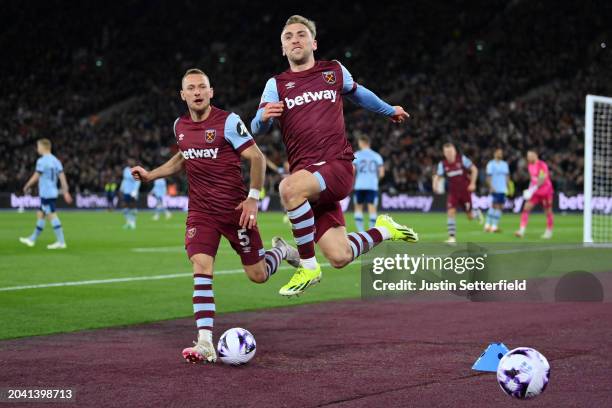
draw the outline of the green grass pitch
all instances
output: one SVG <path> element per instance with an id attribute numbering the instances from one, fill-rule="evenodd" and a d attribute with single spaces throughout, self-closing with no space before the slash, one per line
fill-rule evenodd
<path id="1" fill-rule="evenodd" d="M 2 211 L 0 219 L 0 339 L 28 336 L 139 323 L 191 316 L 192 280 L 189 275 L 192 270 L 183 248 L 185 213 L 176 212 L 171 220 L 152 221 L 150 212 L 141 212 L 138 217 L 138 229 L 122 230 L 123 218 L 120 212 L 60 212 L 69 249 L 61 251 L 48 251 L 45 246 L 54 241 L 53 231 L 48 222 L 35 248 L 28 248 L 18 242 L 18 237 L 29 235 L 34 227 L 35 217 L 33 212 Z M 242 271 L 238 257 L 223 239 L 216 261 L 214 287 L 217 313 L 291 305 L 360 296 L 359 262 L 340 270 L 324 266 L 322 283 L 298 298 L 286 299 L 276 293 L 291 275 L 291 269 L 286 265 L 264 285 L 252 284 Z M 518 227 L 518 216 L 505 214 L 501 220 L 502 234 L 483 234 L 481 226 L 461 214 L 458 218 L 458 240 L 478 242 L 515 242 L 512 232 Z M 424 242 L 440 242 L 446 238 L 446 214 L 397 213 L 393 215 L 397 221 L 413 226 Z M 579 215 L 557 215 L 554 242 L 581 242 L 583 218 Z M 258 224 L 265 244 L 275 235 L 291 238 L 289 227 L 283 223 L 281 213 L 262 213 Z M 157 276 L 173 274 L 182 275 L 171 278 L 12 290 L 4 290 L 9 287 L 71 282 Z M 536 241 L 544 229 L 545 222 L 543 214 L 535 214 L 531 217 L 526 239 Z M 352 215 L 347 215 L 348 230 L 354 230 Z"/>

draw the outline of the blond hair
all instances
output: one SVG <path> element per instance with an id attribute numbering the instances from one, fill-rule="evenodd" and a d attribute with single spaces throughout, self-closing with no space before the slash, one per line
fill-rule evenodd
<path id="1" fill-rule="evenodd" d="M 37 140 L 37 143 L 43 147 L 48 150 L 51 150 L 52 146 L 52 144 L 50 140 L 46 138 L 42 138 Z"/>
<path id="2" fill-rule="evenodd" d="M 184 79 L 188 76 L 193 74 L 197 74 L 202 75 L 210 82 L 210 80 L 208 76 L 207 76 L 205 72 L 198 68 L 189 68 L 184 74 L 181 80 L 181 84 L 182 84 Z"/>
<path id="3" fill-rule="evenodd" d="M 311 32 L 313 39 L 316 38 L 316 25 L 314 21 L 300 15 L 292 15 L 287 20 L 283 29 L 292 24 L 302 24 L 307 27 L 310 32 Z"/>

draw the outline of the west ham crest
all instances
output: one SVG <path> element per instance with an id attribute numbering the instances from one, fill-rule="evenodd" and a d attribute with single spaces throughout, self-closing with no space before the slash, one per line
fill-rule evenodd
<path id="1" fill-rule="evenodd" d="M 205 139 L 207 143 L 211 143 L 215 140 L 216 136 L 216 130 L 214 129 L 208 129 L 206 130 L 205 131 Z"/>
<path id="2" fill-rule="evenodd" d="M 186 234 L 188 239 L 189 239 L 193 238 L 196 234 L 196 228 L 194 227 L 188 229 Z"/>
<path id="3" fill-rule="evenodd" d="M 333 71 L 326 71 L 322 73 L 323 77 L 324 80 L 327 84 L 332 85 L 336 83 L 336 79 L 335 72 Z"/>

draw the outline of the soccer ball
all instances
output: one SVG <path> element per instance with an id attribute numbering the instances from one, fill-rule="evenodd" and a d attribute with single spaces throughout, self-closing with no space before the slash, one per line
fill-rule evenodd
<path id="1" fill-rule="evenodd" d="M 503 391 L 510 396 L 520 399 L 527 399 L 535 397 L 543 392 L 548 385 L 550 372 L 550 367 L 546 358 L 535 349 L 524 347 L 520 347 L 507 352 L 500 360 L 497 370 L 497 379 Z"/>
<path id="2" fill-rule="evenodd" d="M 254 337 L 248 330 L 241 328 L 231 328 L 222 334 L 218 342 L 217 349 L 219 358 L 223 363 L 236 366 L 248 363 L 254 356 L 256 352 L 256 342 Z"/>

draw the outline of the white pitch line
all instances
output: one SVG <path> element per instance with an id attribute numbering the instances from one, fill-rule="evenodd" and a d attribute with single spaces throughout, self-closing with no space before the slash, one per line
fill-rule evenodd
<path id="1" fill-rule="evenodd" d="M 127 282 L 157 280 L 178 278 L 187 277 L 191 277 L 193 273 L 181 273 L 179 274 L 158 275 L 148 276 L 117 278 L 94 280 L 81 281 L 63 282 L 51 283 L 32 285 L 15 286 L 11 287 L 1 287 L 0 292 L 15 291 L 31 289 L 36 289 L 57 287 L 74 286 L 90 285 Z M 240 268 L 241 269 L 220 270 L 214 272 L 214 275 L 227 275 L 244 273 L 244 269 Z M 278 268 L 279 270 L 286 269 L 294 269 L 292 266 L 284 265 Z M 329 266 L 328 262 L 320 265 L 323 266 Z"/>
<path id="2" fill-rule="evenodd" d="M 185 252 L 184 246 L 169 246 L 165 247 L 143 247 L 131 248 L 130 251 L 138 253 L 181 253 Z M 220 248 L 216 253 L 233 253 L 234 251 L 230 249 Z"/>

